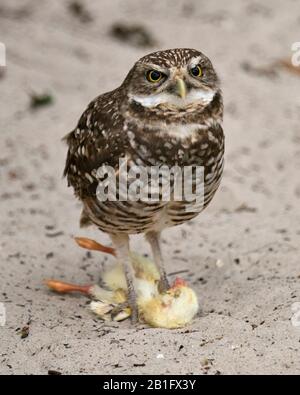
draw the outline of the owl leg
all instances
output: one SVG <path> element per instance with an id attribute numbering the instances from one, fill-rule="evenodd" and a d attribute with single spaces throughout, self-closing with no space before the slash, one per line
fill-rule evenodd
<path id="1" fill-rule="evenodd" d="M 163 292 L 169 289 L 170 288 L 162 256 L 160 245 L 160 233 L 152 231 L 146 234 L 146 238 L 149 243 L 151 247 L 154 260 L 159 270 L 160 274 L 160 283 L 159 287 L 161 292 Z"/>
<path id="2" fill-rule="evenodd" d="M 123 266 L 127 284 L 128 290 L 128 303 L 131 309 L 131 319 L 132 323 L 136 323 L 138 320 L 138 314 L 137 299 L 134 287 L 134 274 L 129 254 L 129 236 L 125 234 L 111 234 L 110 236 L 115 247 L 116 256 L 119 261 Z"/>

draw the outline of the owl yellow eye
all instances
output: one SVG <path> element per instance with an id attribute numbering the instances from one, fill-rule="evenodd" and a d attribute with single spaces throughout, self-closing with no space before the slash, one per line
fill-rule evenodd
<path id="1" fill-rule="evenodd" d="M 163 75 L 162 73 L 156 70 L 151 70 L 146 73 L 146 77 L 148 81 L 154 83 L 160 81 Z"/>
<path id="2" fill-rule="evenodd" d="M 202 70 L 200 66 L 196 66 L 192 68 L 191 69 L 190 71 L 191 73 L 194 77 L 201 77 L 202 75 Z"/>

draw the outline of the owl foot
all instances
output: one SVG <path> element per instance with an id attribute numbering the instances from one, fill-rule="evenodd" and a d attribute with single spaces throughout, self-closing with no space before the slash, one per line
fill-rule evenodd
<path id="1" fill-rule="evenodd" d="M 110 311 L 111 319 L 115 321 L 121 321 L 131 316 L 131 309 L 128 303 L 129 302 L 124 302 L 112 307 L 114 308 Z"/>
<path id="2" fill-rule="evenodd" d="M 104 302 L 100 301 L 92 301 L 90 307 L 93 312 L 102 319 L 106 321 L 115 321 L 119 322 L 124 320 L 130 317 L 131 315 L 131 310 L 128 304 L 129 303 L 113 304 L 108 304 Z"/>
<path id="3" fill-rule="evenodd" d="M 170 289 L 170 285 L 166 277 L 164 277 L 159 281 L 158 288 L 159 292 L 162 293 L 163 293 L 169 290 Z"/>

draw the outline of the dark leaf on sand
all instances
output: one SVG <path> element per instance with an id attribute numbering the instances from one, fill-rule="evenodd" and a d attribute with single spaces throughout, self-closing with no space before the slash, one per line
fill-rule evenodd
<path id="1" fill-rule="evenodd" d="M 53 97 L 49 94 L 36 94 L 34 93 L 30 95 L 31 102 L 30 100 L 30 108 L 33 109 L 38 109 L 38 108 L 50 105 L 53 103 Z"/>
<path id="2" fill-rule="evenodd" d="M 84 23 L 91 22 L 93 19 L 91 15 L 81 2 L 77 1 L 74 1 L 69 4 L 69 8 L 70 12 L 82 22 Z"/>
<path id="3" fill-rule="evenodd" d="M 24 339 L 28 337 L 29 336 L 29 332 L 30 330 L 29 326 L 24 326 L 20 331 L 19 333 L 21 337 L 21 339 Z"/>
<path id="4" fill-rule="evenodd" d="M 242 69 L 246 72 L 260 77 L 275 78 L 278 76 L 277 69 L 271 65 L 267 66 L 257 66 L 245 61 L 241 65 Z"/>
<path id="5" fill-rule="evenodd" d="M 131 45 L 138 47 L 151 47 L 155 45 L 155 41 L 152 36 L 147 30 L 146 28 L 141 25 L 132 25 L 120 23 L 115 23 L 111 28 L 110 33 L 114 38 L 120 41 L 125 42 Z"/>
<path id="6" fill-rule="evenodd" d="M 48 375 L 62 375 L 62 373 L 58 371 L 54 370 L 48 370 Z"/>

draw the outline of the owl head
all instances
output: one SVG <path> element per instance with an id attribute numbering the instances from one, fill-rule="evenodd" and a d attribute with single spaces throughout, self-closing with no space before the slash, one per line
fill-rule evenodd
<path id="1" fill-rule="evenodd" d="M 210 60 L 202 53 L 193 49 L 185 49 L 181 48 L 155 52 L 145 56 L 135 63 L 134 67 L 130 71 L 124 82 L 130 102 L 131 101 L 138 103 L 144 107 L 156 107 L 160 105 L 169 106 L 184 107 L 193 103 L 199 103 L 206 106 L 213 100 L 214 96 L 219 89 L 219 80 Z"/>

